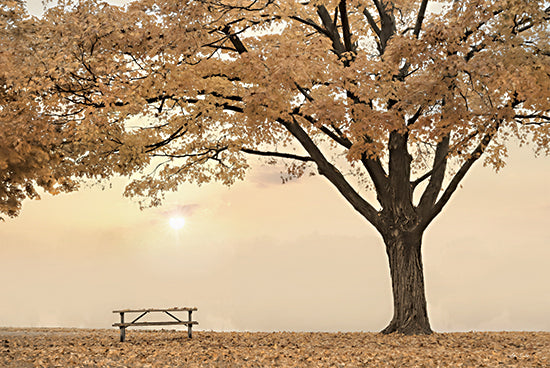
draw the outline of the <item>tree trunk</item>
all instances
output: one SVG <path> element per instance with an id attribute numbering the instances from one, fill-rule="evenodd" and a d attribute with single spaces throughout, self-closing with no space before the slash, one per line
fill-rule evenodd
<path id="1" fill-rule="evenodd" d="M 396 230 L 392 230 L 383 236 L 386 246 L 386 251 L 388 256 L 391 276 L 394 306 L 394 313 L 393 318 L 387 327 L 381 332 L 387 334 L 395 332 L 408 335 L 425 334 L 433 333 L 428 320 L 421 254 L 421 248 L 422 232 L 407 232 Z"/>

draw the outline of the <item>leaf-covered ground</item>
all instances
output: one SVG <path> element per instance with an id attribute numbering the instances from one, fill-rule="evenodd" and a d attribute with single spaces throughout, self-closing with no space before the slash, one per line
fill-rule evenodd
<path id="1" fill-rule="evenodd" d="M 438 333 L 428 336 L 383 335 L 375 333 L 301 333 L 281 332 L 269 333 L 253 332 L 193 332 L 193 339 L 188 339 L 185 331 L 142 331 L 127 329 L 127 342 L 120 344 L 118 330 L 57 329 L 28 329 L 0 328 L 0 367 L 7 367 L 550 367 L 550 332 L 508 332 Z"/>

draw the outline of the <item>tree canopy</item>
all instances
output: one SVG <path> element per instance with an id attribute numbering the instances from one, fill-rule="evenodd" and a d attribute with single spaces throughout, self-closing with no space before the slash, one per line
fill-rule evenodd
<path id="1" fill-rule="evenodd" d="M 63 156 L 57 150 L 63 142 L 54 120 L 44 112 L 41 96 L 47 92 L 42 79 L 35 76 L 36 66 L 30 39 L 35 32 L 36 26 L 26 11 L 24 1 L 3 1 L 0 5 L 0 180 L 0 214 L 14 216 L 19 213 L 22 201 L 26 198 L 39 198 L 37 187 L 53 194 L 74 189 L 76 184 L 72 179 L 74 174 L 63 170 L 59 165 L 63 160 Z"/>
<path id="2" fill-rule="evenodd" d="M 362 203 L 361 213 L 375 223 L 380 208 L 387 207 L 382 193 L 391 189 L 409 198 L 422 181 L 428 182 L 418 206 L 431 217 L 441 209 L 473 162 L 483 155 L 486 162 L 498 169 L 505 163 L 507 138 L 515 137 L 521 142 L 534 141 L 540 152 L 548 150 L 549 90 L 548 8 L 544 1 L 472 1 L 445 3 L 422 1 L 288 1 L 166 1 L 135 1 L 126 10 L 94 1 L 64 2 L 47 12 L 35 31 L 32 73 L 39 79 L 47 78 L 51 93 L 41 99 L 63 130 L 77 136 L 65 149 L 88 152 L 78 163 L 100 176 L 138 171 L 155 162 L 157 168 L 129 186 L 126 193 L 148 196 L 156 205 L 159 194 L 185 181 L 201 183 L 215 178 L 227 184 L 244 177 L 249 154 L 294 160 L 291 172 L 300 175 L 306 163 L 316 163 L 320 172 L 334 182 L 346 169 L 338 169 L 339 165 L 350 164 L 355 173 L 371 182 L 378 193 L 379 204 Z M 404 153 L 396 147 L 407 147 L 398 169 L 408 171 L 396 183 L 392 174 L 391 155 Z M 305 150 L 300 155 L 287 149 L 297 144 Z M 445 174 L 451 178 L 446 189 L 442 187 Z M 347 195 L 354 195 L 355 189 L 346 188 Z"/>
<path id="3" fill-rule="evenodd" d="M 346 200 L 384 236 L 392 269 L 392 244 L 417 243 L 419 260 L 421 233 L 445 206 L 473 164 L 481 158 L 497 170 L 505 164 L 507 141 L 533 142 L 538 153 L 548 154 L 550 131 L 550 5 L 544 0 L 405 1 L 401 0 L 278 1 L 272 0 L 140 0 L 121 8 L 92 0 L 74 1 L 61 1 L 26 31 L 24 67 L 9 69 L 27 79 L 21 90 L 30 96 L 29 122 L 38 110 L 62 138 L 55 147 L 61 158 L 56 167 L 78 176 L 106 178 L 116 175 L 144 174 L 126 187 L 126 195 L 143 197 L 148 204 L 159 205 L 164 191 L 176 189 L 184 181 L 200 184 L 214 179 L 229 184 L 244 177 L 251 155 L 288 161 L 288 175 L 300 176 L 311 166 L 332 183 Z M 363 195 L 366 189 L 374 190 L 377 201 L 371 202 Z M 412 331 L 430 332 L 426 326 Z M 16 55 L 2 54 L 15 61 Z M 416 274 L 422 284 L 421 269 Z"/>

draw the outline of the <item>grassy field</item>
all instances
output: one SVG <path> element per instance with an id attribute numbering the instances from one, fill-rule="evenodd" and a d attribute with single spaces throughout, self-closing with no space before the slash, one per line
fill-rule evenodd
<path id="1" fill-rule="evenodd" d="M 428 336 L 383 335 L 376 333 L 367 333 L 215 332 L 198 331 L 193 333 L 193 339 L 188 339 L 185 331 L 143 331 L 127 329 L 127 342 L 120 343 L 118 330 L 64 329 L 34 329 L 0 328 L 0 367 L 550 367 L 550 332 L 495 332 L 439 333 Z"/>

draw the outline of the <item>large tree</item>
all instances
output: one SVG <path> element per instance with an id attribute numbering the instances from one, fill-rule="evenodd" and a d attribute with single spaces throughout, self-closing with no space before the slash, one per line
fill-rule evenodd
<path id="1" fill-rule="evenodd" d="M 333 185 L 356 211 L 377 229 L 385 243 L 391 274 L 394 305 L 393 319 L 383 331 L 410 334 L 431 333 L 426 307 L 421 250 L 423 232 L 446 205 L 471 167 L 480 159 L 498 170 L 504 163 L 507 141 L 533 142 L 539 153 L 548 153 L 550 133 L 550 7 L 546 0 L 470 0 L 449 2 L 394 0 L 285 1 L 267 0 L 141 0 L 123 9 L 92 1 L 62 1 L 45 14 L 33 36 L 36 79 L 48 79 L 47 90 L 39 97 L 40 103 L 67 137 L 62 146 L 68 157 L 79 151 L 79 158 L 64 161 L 76 171 L 102 177 L 118 174 L 144 173 L 127 187 L 125 194 L 143 196 L 152 206 L 159 203 L 165 190 L 175 190 L 182 181 L 201 183 L 216 179 L 228 185 L 244 177 L 251 156 L 287 161 L 288 174 L 298 176 L 313 168 Z M 376 192 L 376 200 L 367 200 L 368 191 Z"/>

